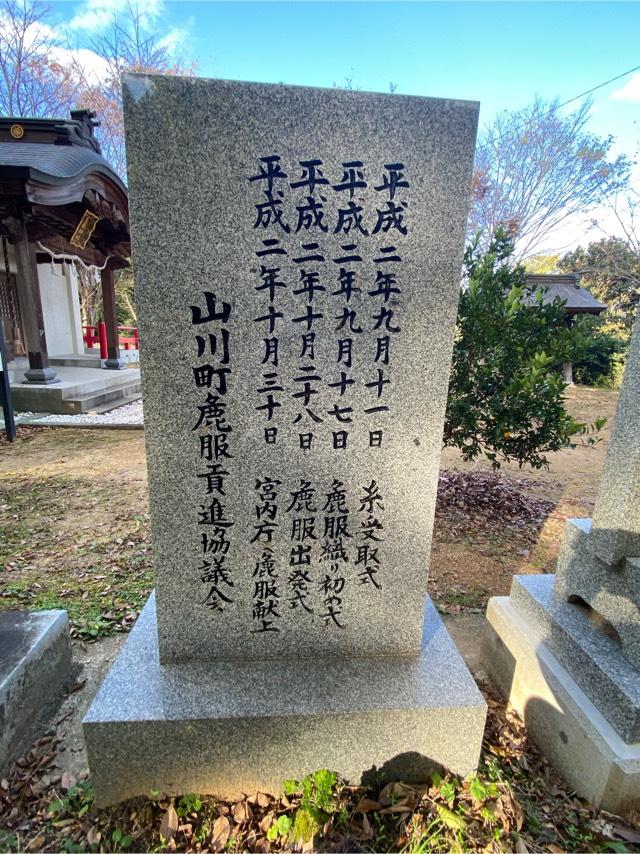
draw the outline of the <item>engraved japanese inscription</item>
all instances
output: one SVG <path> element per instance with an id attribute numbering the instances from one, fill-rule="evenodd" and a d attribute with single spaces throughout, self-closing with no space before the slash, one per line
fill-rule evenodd
<path id="1" fill-rule="evenodd" d="M 416 654 L 420 645 L 437 475 L 477 112 L 476 105 L 461 102 L 176 78 L 158 81 L 137 98 L 128 93 L 130 180 L 142 346 L 145 417 L 157 589 L 160 650 L 164 660 L 295 656 Z M 175 149 L 175 126 L 192 127 L 190 145 Z M 140 131 L 145 124 L 154 128 L 153 147 Z M 208 110 L 193 110 L 193 87 Z M 150 211 L 162 204 L 163 220 L 154 222 Z"/>

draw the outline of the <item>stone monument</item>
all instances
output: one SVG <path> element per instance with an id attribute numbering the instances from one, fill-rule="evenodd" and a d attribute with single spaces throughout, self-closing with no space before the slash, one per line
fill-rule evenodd
<path id="1" fill-rule="evenodd" d="M 420 780 L 437 764 L 465 774 L 478 763 L 486 705 L 425 593 L 478 110 L 471 102 L 187 78 L 132 75 L 124 79 L 125 122 L 143 377 L 143 392 L 156 589 L 85 719 L 85 735 L 97 796 L 102 804 L 157 788 L 163 792 L 277 789 L 283 780 L 327 766 L 356 782 L 374 772 Z"/>
<path id="2" fill-rule="evenodd" d="M 640 318 L 636 321 L 600 489 L 592 519 L 569 519 L 554 576 L 514 576 L 510 597 L 492 598 L 487 608 L 486 665 L 500 688 L 524 717 L 527 728 L 558 769 L 580 794 L 612 811 L 640 803 Z"/>

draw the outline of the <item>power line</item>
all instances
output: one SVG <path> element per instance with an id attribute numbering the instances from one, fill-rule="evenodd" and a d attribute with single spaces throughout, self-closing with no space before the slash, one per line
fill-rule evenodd
<path id="1" fill-rule="evenodd" d="M 599 84 L 555 106 L 538 116 L 533 116 L 526 121 L 512 132 L 517 133 L 526 127 L 530 126 L 532 122 L 538 122 L 547 116 L 568 105 L 628 75 L 640 70 L 640 64 Z M 496 138 L 498 142 L 505 138 L 505 135 L 501 135 Z"/>
<path id="2" fill-rule="evenodd" d="M 602 88 L 636 71 L 640 70 L 640 65 L 637 66 L 622 73 L 579 94 L 553 108 L 546 113 L 539 117 L 539 119 L 553 112 Z"/>

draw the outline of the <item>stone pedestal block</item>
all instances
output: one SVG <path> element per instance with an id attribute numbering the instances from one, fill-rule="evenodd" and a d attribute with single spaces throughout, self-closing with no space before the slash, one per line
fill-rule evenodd
<path id="1" fill-rule="evenodd" d="M 486 704 L 430 601 L 426 607 L 422 653 L 417 657 L 350 658 L 211 662 L 159 664 L 155 601 L 152 595 L 87 714 L 83 727 L 97 800 L 101 806 L 155 790 L 170 795 L 193 791 L 224 796 L 240 791 L 279 791 L 284 779 L 301 776 L 326 766 L 355 783 L 378 780 L 377 775 L 408 781 L 424 781 L 435 768 L 446 767 L 464 775 L 476 768 L 480 752 L 486 713 Z"/>
<path id="2" fill-rule="evenodd" d="M 72 658 L 69 636 L 69 625 L 66 610 L 52 610 L 40 612 L 28 612 L 8 611 L 0 614 L 0 773 L 4 773 L 12 761 L 30 746 L 30 740 L 34 727 L 61 695 L 69 676 Z"/>
<path id="3" fill-rule="evenodd" d="M 614 567 L 603 561 L 594 551 L 592 538 L 594 533 L 593 521 L 587 518 L 568 519 L 558 560 L 555 587 L 555 593 L 566 600 L 578 599 L 586 603 L 604 620 L 608 622 L 618 635 L 624 654 L 636 668 L 640 668 L 640 624 L 638 604 L 640 600 L 640 575 L 636 570 L 638 558 L 630 557 L 624 558 Z"/>
<path id="4" fill-rule="evenodd" d="M 640 743 L 638 725 L 640 706 L 640 688 L 638 674 L 603 628 L 593 625 L 593 619 L 586 609 L 565 602 L 553 594 L 554 576 L 515 576 L 510 597 L 495 597 L 489 601 L 484 653 L 486 667 L 497 687 L 523 717 L 528 732 L 550 761 L 577 792 L 597 805 L 615 812 L 640 804 Z"/>

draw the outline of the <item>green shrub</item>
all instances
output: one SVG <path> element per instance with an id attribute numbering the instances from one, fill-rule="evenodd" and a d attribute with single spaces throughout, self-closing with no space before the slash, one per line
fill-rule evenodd
<path id="1" fill-rule="evenodd" d="M 480 251 L 478 240 L 466 249 L 465 262 L 468 284 L 461 294 L 444 433 L 444 444 L 458 447 L 466 461 L 484 454 L 496 469 L 503 460 L 538 468 L 548 465 L 546 454 L 570 445 L 574 437 L 585 432 L 586 426 L 576 422 L 564 409 L 565 384 L 561 374 L 561 363 L 581 359 L 587 338 L 578 330 L 566 328 L 563 300 L 544 303 L 542 293 L 526 287 L 523 267 L 512 262 L 513 238 L 498 228 L 486 252 Z"/>
<path id="2" fill-rule="evenodd" d="M 611 388 L 619 388 L 623 375 L 629 336 L 613 334 L 603 329 L 604 318 L 584 317 L 576 320 L 576 326 L 588 337 L 583 356 L 574 363 L 574 379 L 577 383 L 594 386 L 603 386 Z"/>

